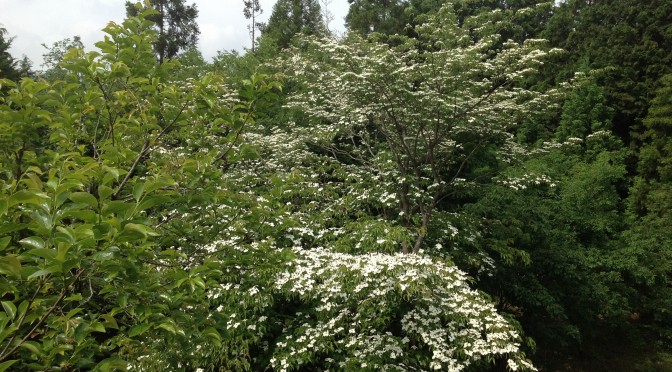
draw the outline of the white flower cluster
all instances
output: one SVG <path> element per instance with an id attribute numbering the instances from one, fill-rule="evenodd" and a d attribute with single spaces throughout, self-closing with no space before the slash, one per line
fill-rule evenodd
<path id="1" fill-rule="evenodd" d="M 366 368 L 407 370 L 415 368 L 458 371 L 492 357 L 506 357 L 511 368 L 533 369 L 519 349 L 519 335 L 513 328 L 480 293 L 469 288 L 465 274 L 456 268 L 420 255 L 386 254 L 348 255 L 321 248 L 310 250 L 294 249 L 298 257 L 292 264 L 292 268 L 278 276 L 276 283 L 277 290 L 306 304 L 314 304 L 310 311 L 297 315 L 291 324 L 285 326 L 284 335 L 275 346 L 274 357 L 271 362 L 273 368 L 283 371 L 303 367 L 311 360 L 322 368 L 355 369 Z M 432 355 L 427 362 L 413 358 L 419 354 Z"/>
<path id="2" fill-rule="evenodd" d="M 536 185 L 540 185 L 545 184 L 551 187 L 555 187 L 556 183 L 549 177 L 543 174 L 539 175 L 535 174 L 523 174 L 522 176 L 503 179 L 499 179 L 498 183 L 504 186 L 511 188 L 515 190 L 523 190 L 531 186 Z"/>

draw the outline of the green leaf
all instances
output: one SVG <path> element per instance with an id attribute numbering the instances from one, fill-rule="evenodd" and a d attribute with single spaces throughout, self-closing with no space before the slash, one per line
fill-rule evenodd
<path id="1" fill-rule="evenodd" d="M 4 249 L 7 248 L 7 247 L 11 241 L 11 237 L 9 236 L 5 236 L 7 237 L 0 238 L 0 249 Z"/>
<path id="2" fill-rule="evenodd" d="M 26 341 L 20 345 L 21 347 L 26 349 L 30 351 L 32 353 L 37 355 L 41 355 L 43 354 L 41 350 L 40 351 L 40 346 L 37 342 L 33 341 Z"/>
<path id="3" fill-rule="evenodd" d="M 55 249 L 39 248 L 38 249 L 34 249 L 27 252 L 27 254 L 40 257 L 48 260 L 52 260 L 56 258 L 58 254 L 58 253 Z"/>
<path id="4" fill-rule="evenodd" d="M 10 318 L 10 319 L 14 319 L 16 315 L 17 311 L 16 307 L 12 302 L 8 301 L 2 301 L 1 303 L 4 310 Z"/>
<path id="5" fill-rule="evenodd" d="M 159 234 L 154 231 L 149 227 L 145 225 L 132 223 L 129 223 L 124 226 L 124 231 L 130 231 L 137 232 L 141 234 L 145 237 L 150 236 L 158 236 Z"/>
<path id="6" fill-rule="evenodd" d="M 48 234 L 52 227 L 53 223 L 52 216 L 48 213 L 43 210 L 34 210 L 30 215 L 32 219 L 37 225 L 42 229 L 38 231 L 44 234 Z"/>
<path id="7" fill-rule="evenodd" d="M 72 210 L 65 213 L 64 212 L 64 217 L 71 217 L 79 219 L 86 223 L 96 223 L 97 221 L 98 214 L 91 210 L 88 209 L 84 210 Z"/>
<path id="8" fill-rule="evenodd" d="M 206 287 L 206 285 L 202 278 L 197 276 L 192 279 L 192 282 L 203 289 L 207 288 Z"/>
<path id="9" fill-rule="evenodd" d="M 27 279 L 29 280 L 33 278 L 39 277 L 50 274 L 55 273 L 61 272 L 62 270 L 61 266 L 59 265 L 54 265 L 45 269 L 39 270 L 29 275 Z"/>
<path id="10" fill-rule="evenodd" d="M 22 301 L 18 308 L 18 316 L 19 318 L 23 317 L 27 310 L 29 305 L 29 303 L 27 300 L 23 300 L 25 301 Z"/>
<path id="11" fill-rule="evenodd" d="M 108 328 L 116 329 L 120 329 L 115 318 L 111 315 L 108 314 L 104 314 L 100 317 L 104 320 L 103 325 Z"/>
<path id="12" fill-rule="evenodd" d="M 112 213 L 123 217 L 124 216 L 135 207 L 135 204 L 128 203 L 121 201 L 113 201 L 106 204 L 103 209 L 103 214 L 106 215 Z"/>
<path id="13" fill-rule="evenodd" d="M 30 189 L 39 190 L 41 190 L 43 185 L 42 186 L 42 182 L 40 179 L 36 174 L 32 173 L 27 173 L 28 178 L 23 181 Z"/>
<path id="14" fill-rule="evenodd" d="M 165 176 L 155 180 L 152 182 L 148 181 L 146 185 L 145 186 L 145 191 L 146 193 L 150 193 L 157 190 L 161 188 L 175 185 L 175 181 L 171 178 L 167 176 Z"/>
<path id="15" fill-rule="evenodd" d="M 173 334 L 177 334 L 177 330 L 174 324 L 173 324 L 165 322 L 163 323 L 162 323 L 156 328 L 160 328 L 165 330 Z"/>
<path id="16" fill-rule="evenodd" d="M 94 322 L 89 325 L 89 330 L 92 332 L 96 332 L 105 333 L 106 331 L 106 330 L 103 324 L 99 322 Z"/>
<path id="17" fill-rule="evenodd" d="M 162 195 L 160 196 L 150 196 L 152 197 L 147 196 L 139 205 L 137 209 L 138 211 L 142 211 L 153 207 L 159 205 L 166 203 L 172 200 L 172 198 L 168 196 Z"/>
<path id="18" fill-rule="evenodd" d="M 16 277 L 20 277 L 21 264 L 17 257 L 13 255 L 8 255 L 0 258 L 0 273 L 7 275 L 12 275 Z"/>
<path id="19" fill-rule="evenodd" d="M 87 192 L 74 192 L 69 195 L 69 199 L 76 203 L 81 204 L 85 204 L 92 207 L 94 209 L 98 207 L 98 200 L 91 194 Z"/>
<path id="20" fill-rule="evenodd" d="M 115 256 L 115 251 L 113 251 L 109 249 L 100 252 L 96 252 L 92 257 L 93 260 L 101 262 L 107 261 L 113 259 Z"/>
<path id="21" fill-rule="evenodd" d="M 21 190 L 10 196 L 8 200 L 8 206 L 11 206 L 19 204 L 42 204 L 46 200 L 51 198 L 46 194 L 28 190 Z"/>
<path id="22" fill-rule="evenodd" d="M 6 198 L 2 198 L 1 200 L 0 198 L 0 216 L 2 216 L 6 213 L 7 213 L 9 205 L 8 206 L 8 201 Z"/>
<path id="23" fill-rule="evenodd" d="M 140 335 L 144 333 L 150 328 L 151 328 L 151 325 L 146 323 L 142 323 L 144 324 L 139 324 L 134 326 L 129 330 L 128 335 L 130 337 L 134 337 Z"/>
<path id="24" fill-rule="evenodd" d="M 214 328 L 212 327 L 208 327 L 210 328 L 205 329 L 202 334 L 205 337 L 212 338 L 218 341 L 219 342 L 221 342 L 221 336 L 218 331 Z"/>
<path id="25" fill-rule="evenodd" d="M 0 372 L 4 372 L 5 371 L 11 366 L 19 360 L 9 360 L 2 363 L 0 363 Z"/>
<path id="26" fill-rule="evenodd" d="M 45 247 L 45 243 L 43 239 L 40 237 L 36 236 L 32 236 L 32 237 L 25 238 L 19 241 L 19 243 L 23 246 L 28 248 L 32 248 L 41 249 Z"/>
<path id="27" fill-rule="evenodd" d="M 94 370 L 99 370 L 103 372 L 114 371 L 123 371 L 127 370 L 128 366 L 127 362 L 122 359 L 118 357 L 112 357 L 102 361 L 95 366 Z"/>
<path id="28" fill-rule="evenodd" d="M 108 186 L 102 185 L 98 187 L 98 196 L 99 194 L 101 200 L 107 200 L 114 192 L 114 190 Z"/>
<path id="29" fill-rule="evenodd" d="M 133 196 L 135 200 L 139 202 L 144 190 L 144 184 L 143 182 L 139 182 L 135 184 L 133 190 Z"/>

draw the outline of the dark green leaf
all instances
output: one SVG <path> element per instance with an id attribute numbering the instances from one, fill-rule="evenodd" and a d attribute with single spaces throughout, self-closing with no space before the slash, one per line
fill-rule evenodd
<path id="1" fill-rule="evenodd" d="M 143 323 L 144 324 L 139 324 L 134 326 L 129 330 L 128 335 L 130 337 L 134 337 L 140 335 L 144 333 L 149 329 L 151 328 L 151 324 Z"/>

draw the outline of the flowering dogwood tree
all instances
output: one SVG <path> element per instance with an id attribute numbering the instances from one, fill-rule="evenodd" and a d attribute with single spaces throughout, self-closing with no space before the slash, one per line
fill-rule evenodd
<path id="1" fill-rule="evenodd" d="M 379 199 L 371 204 L 383 211 L 377 214 L 406 228 L 413 238 L 401 243 L 403 251 L 416 253 L 423 247 L 433 214 L 454 195 L 492 177 L 487 171 L 476 173 L 475 158 L 486 156 L 512 157 L 506 150 L 513 147 L 511 131 L 522 120 L 549 108 L 557 91 L 542 93 L 525 88 L 524 79 L 534 73 L 551 51 L 543 51 L 544 40 L 528 40 L 522 44 L 501 39 L 493 31 L 498 25 L 497 17 L 480 17 L 460 22 L 449 3 L 425 24 L 416 28 L 420 39 L 399 38 L 397 47 L 363 41 L 354 36 L 345 42 L 310 38 L 286 60 L 287 73 L 305 85 L 292 99 L 288 106 L 302 110 L 315 119 L 311 124 L 314 144 L 335 158 L 358 165 L 362 172 L 372 177 L 380 193 L 363 187 L 362 200 Z"/>

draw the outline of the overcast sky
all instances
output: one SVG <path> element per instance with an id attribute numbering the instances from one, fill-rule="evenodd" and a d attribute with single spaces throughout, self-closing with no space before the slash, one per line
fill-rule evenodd
<path id="1" fill-rule="evenodd" d="M 19 59 L 25 54 L 33 63 L 33 69 L 40 69 L 43 62 L 42 55 L 45 51 L 41 44 L 50 45 L 54 42 L 77 35 L 81 37 L 87 50 L 93 50 L 95 42 L 104 39 L 102 30 L 109 21 L 120 22 L 125 18 L 125 0 L 0 0 L 0 25 L 7 29 L 9 35 L 15 37 L 10 52 L 14 58 Z M 218 51 L 235 49 L 241 51 L 245 47 L 250 47 L 250 40 L 246 26 L 247 22 L 243 15 L 243 0 L 188 0 L 187 4 L 196 3 L 199 12 L 198 21 L 200 29 L 199 48 L 206 60 L 210 60 Z M 340 33 L 344 31 L 343 19 L 347 13 L 348 5 L 347 0 L 332 0 L 327 9 L 336 16 L 329 28 Z M 262 18 L 263 22 L 269 17 L 275 0 L 260 0 L 263 11 Z"/>

